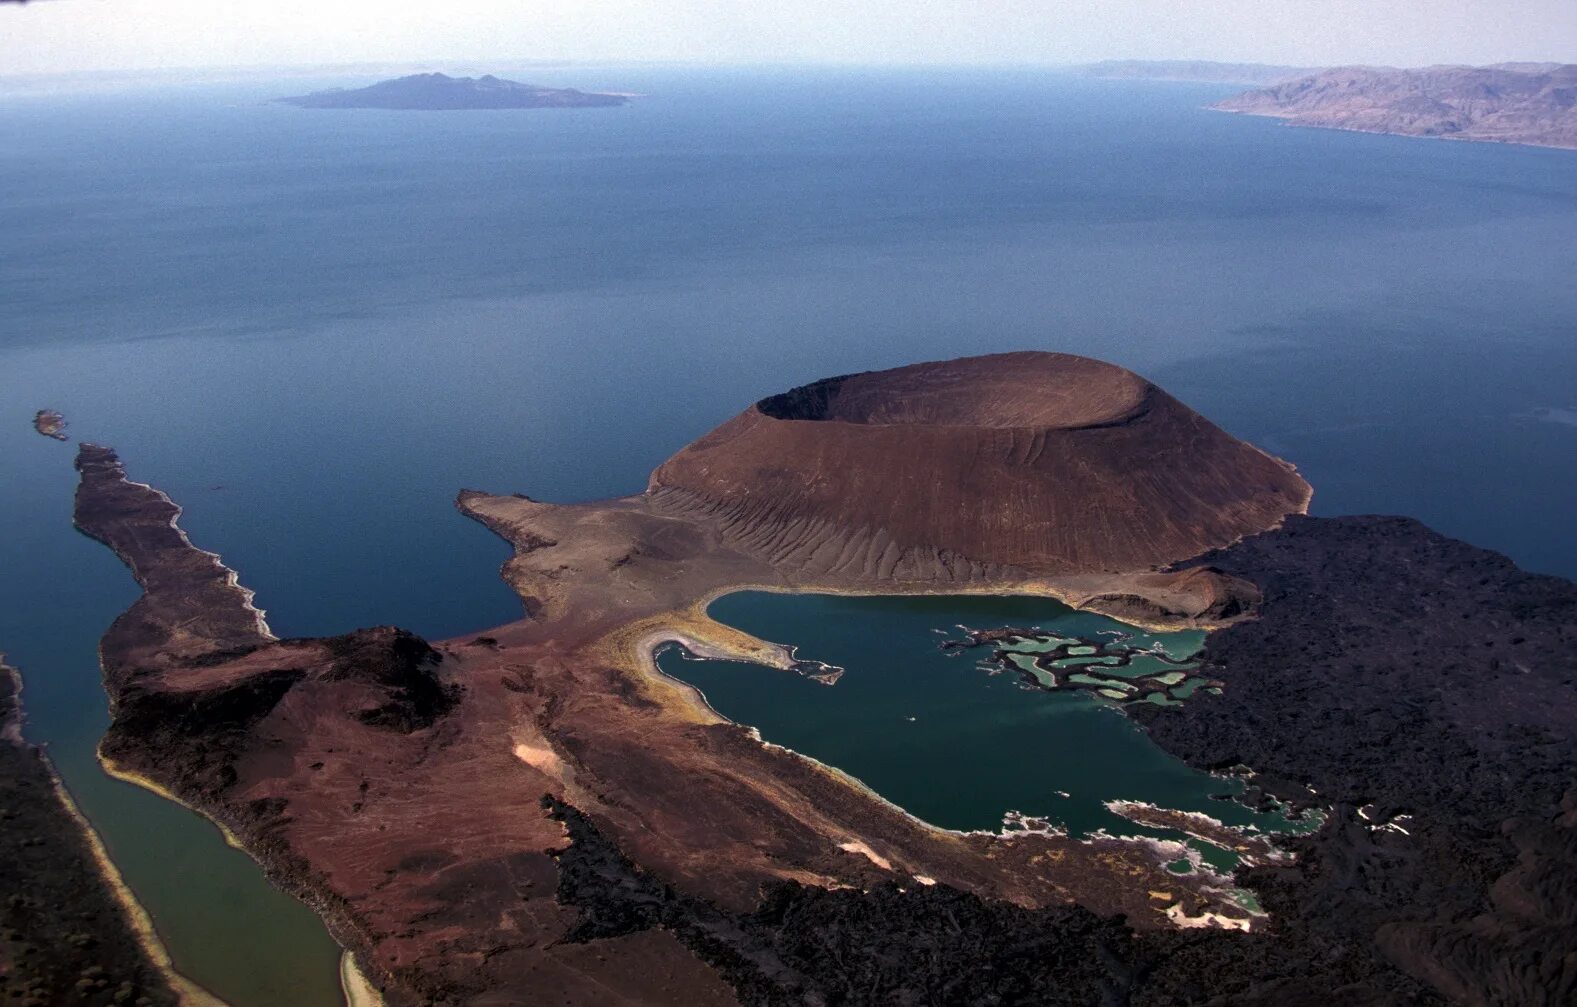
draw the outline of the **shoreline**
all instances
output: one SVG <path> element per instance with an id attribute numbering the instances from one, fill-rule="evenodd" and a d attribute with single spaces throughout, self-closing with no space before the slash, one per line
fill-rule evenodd
<path id="1" fill-rule="evenodd" d="M 699 606 L 700 616 L 713 622 L 707 611 L 711 605 L 722 598 L 736 593 L 755 592 L 790 595 L 828 595 L 869 598 L 922 597 L 937 598 L 948 597 L 1030 598 L 1052 600 L 1072 610 L 1097 614 L 1149 632 L 1174 632 L 1196 630 L 1212 633 L 1229 628 L 1240 620 L 1202 620 L 1191 617 L 1151 619 L 1108 611 L 1098 604 L 1089 604 L 1102 596 L 1100 589 L 1081 591 L 1053 578 L 1038 578 L 1013 582 L 952 584 L 937 586 L 919 582 L 912 584 L 898 583 L 883 587 L 746 583 L 731 584 L 709 590 L 694 603 L 692 608 Z M 1133 571 L 1128 573 L 1085 575 L 1069 575 L 1083 579 L 1104 579 L 1114 591 L 1122 586 L 1119 578 L 1145 575 L 1162 571 Z"/>
<path id="2" fill-rule="evenodd" d="M 1038 829 L 1009 828 L 1014 821 L 1040 820 L 1009 809 L 997 830 L 947 828 L 923 818 L 890 800 L 854 774 L 800 751 L 765 739 L 757 727 L 732 720 L 712 705 L 701 688 L 665 673 L 657 663 L 657 650 L 665 644 L 676 643 L 703 659 L 731 660 L 780 671 L 792 669 L 758 659 L 746 650 L 731 651 L 721 643 L 704 641 L 673 625 L 644 632 L 635 642 L 639 671 L 672 685 L 717 722 L 743 728 L 763 747 L 800 759 L 877 804 L 906 818 L 919 828 L 962 840 L 973 836 L 1005 841 Z M 1183 840 L 1141 835 L 1116 835 L 1101 829 L 1079 836 L 1070 835 L 1063 826 L 1055 826 L 1050 833 L 1093 850 L 1105 843 L 1142 846 L 1162 867 L 1181 858 L 1191 863 L 1191 875 L 1205 882 L 1203 890 L 1217 892 L 1230 902 L 1241 905 L 1236 896 L 1243 894 L 1253 897 L 1253 891 L 1237 884 L 1232 872 L 1224 873 L 1205 862 L 1202 853 Z M 1177 903 L 1155 910 L 1179 930 L 1205 927 L 1249 932 L 1270 917 L 1266 912 L 1252 913 L 1247 920 L 1205 910 L 1200 916 L 1187 916 Z M 863 838 L 852 835 L 843 845 L 874 859 L 877 855 Z M 705 621 L 754 640 L 759 639 L 703 615 Z M 1156 807 L 1156 810 L 1184 817 L 1202 813 Z M 793 647 L 761 641 L 769 648 L 792 655 Z M 911 879 L 924 887 L 937 883 L 924 875 L 914 874 Z M 1115 799 L 1107 803 L 1153 807 L 1138 801 Z M 839 592 L 847 595 L 889 597 L 894 595 Z M 1292 854 L 1277 847 L 1277 851 L 1290 858 Z M 1173 828 L 1187 838 L 1192 833 Z M 682 616 L 694 617 L 693 609 Z M 773 593 L 800 593 L 788 590 Z M 1275 848 L 1273 838 L 1266 843 Z M 888 864 L 877 865 L 891 871 Z"/>
<path id="3" fill-rule="evenodd" d="M 141 955 L 145 966 L 164 983 L 175 1002 L 183 1007 L 229 1007 L 226 1002 L 180 972 L 148 912 L 119 871 L 97 829 L 80 808 L 45 747 L 28 742 L 22 729 L 27 715 L 22 700 L 26 682 L 18 668 L 9 665 L 0 654 L 0 672 L 10 685 L 9 711 L 0 730 L 0 744 L 8 744 L 18 755 L 36 760 L 36 768 L 48 785 L 48 797 L 39 805 L 40 810 L 52 800 L 64 820 L 67 835 L 73 832 L 82 840 L 83 851 L 92 864 L 87 869 L 118 914 L 123 932 Z M 104 923 L 99 923 L 99 937 L 107 936 Z M 36 836 L 24 839 L 24 845 L 39 841 Z M 19 773 L 18 778 L 25 781 L 28 774 Z M 15 817 L 9 808 L 6 817 Z M 78 946 L 84 950 L 95 945 Z"/>
<path id="4" fill-rule="evenodd" d="M 358 987 L 354 990 L 348 986 L 343 961 L 353 954 L 336 936 L 326 914 L 294 893 L 276 884 L 269 874 L 269 865 L 245 845 L 233 830 L 218 818 L 183 800 L 152 779 L 126 768 L 102 752 L 101 748 L 96 751 L 97 761 L 104 773 L 114 779 L 142 789 L 189 812 L 213 828 L 226 845 L 244 854 L 258 870 L 265 885 L 299 902 L 309 910 L 339 950 L 342 961 L 339 972 L 339 983 L 346 1007 L 382 1007 L 382 998 L 354 965 L 353 970 L 365 986 L 364 990 Z M 229 1007 L 215 996 L 211 1002 L 195 1002 L 191 1007 Z M 148 922 L 151 933 L 158 939 L 156 930 L 149 916 Z M 352 1001 L 353 992 L 364 999 Z M 127 885 L 127 894 L 135 899 Z"/>
<path id="5" fill-rule="evenodd" d="M 1493 144 L 1544 150 L 1553 150 L 1577 152 L 1577 144 L 1545 143 L 1527 140 L 1502 139 L 1493 137 L 1414 133 L 1312 122 L 1299 122 L 1296 114 L 1265 111 L 1250 111 L 1206 105 L 1201 107 L 1205 110 L 1248 117 L 1278 120 L 1288 127 L 1423 140 L 1433 140 L 1472 144 Z"/>
<path id="6" fill-rule="evenodd" d="M 352 953 L 345 950 L 341 955 L 339 971 L 341 989 L 345 1000 L 346 1007 L 384 1007 L 384 1000 L 379 991 L 372 985 L 359 968 Z"/>
<path id="7" fill-rule="evenodd" d="M 145 953 L 170 985 L 178 1000 L 187 1007 L 228 1007 L 227 1003 L 179 972 L 150 915 L 124 880 L 97 831 L 82 813 L 50 760 L 46 756 L 44 761 L 58 798 L 71 818 L 76 822 L 88 844 L 102 881 L 126 914 L 128 925 Z"/>
<path id="8" fill-rule="evenodd" d="M 128 485 L 148 490 L 174 509 L 174 513 L 169 520 L 169 528 L 177 534 L 183 543 L 194 551 L 208 558 L 216 568 L 225 571 L 227 578 L 227 587 L 237 592 L 242 599 L 243 607 L 253 615 L 258 633 L 268 641 L 277 641 L 278 637 L 273 633 L 266 620 L 266 611 L 255 606 L 255 592 L 240 583 L 239 573 L 226 565 L 219 553 L 202 549 L 193 544 L 184 529 L 178 524 L 185 510 L 162 490 L 149 484 L 126 479 Z M 132 570 L 135 578 L 136 567 L 124 558 L 120 557 L 125 565 Z"/>
<path id="9" fill-rule="evenodd" d="M 100 748 L 95 751 L 98 764 L 106 775 L 121 782 L 136 786 L 195 815 L 218 831 L 226 845 L 243 852 L 247 852 L 239 838 L 228 826 L 194 806 L 184 801 L 166 788 L 147 777 L 126 768 L 102 752 L 102 742 Z M 254 856 L 253 860 L 261 866 Z"/>

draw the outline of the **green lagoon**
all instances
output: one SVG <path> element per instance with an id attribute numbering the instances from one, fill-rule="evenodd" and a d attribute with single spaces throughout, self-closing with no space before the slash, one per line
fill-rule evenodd
<path id="1" fill-rule="evenodd" d="M 1046 599 L 1015 597 L 862 597 L 741 592 L 718 599 L 709 610 L 713 618 L 764 639 L 793 646 L 799 659 L 839 666 L 846 671 L 831 688 L 807 677 L 747 663 L 691 659 L 675 646 L 659 654 L 662 671 L 697 687 L 720 714 L 758 729 L 766 740 L 795 750 L 854 775 L 884 797 L 926 821 L 950 829 L 997 831 L 1010 810 L 1062 824 L 1074 835 L 1105 832 L 1182 839 L 1178 833 L 1141 827 L 1107 810 L 1106 802 L 1119 799 L 1208 814 L 1230 824 L 1277 832 L 1306 829 L 1315 823 L 1258 813 L 1219 796 L 1241 792 L 1244 783 L 1194 770 L 1157 747 L 1121 709 L 1121 704 L 1087 689 L 1031 687 L 1019 675 L 1063 640 L 1122 640 L 1125 645 L 1183 660 L 1201 648 L 1203 632 L 1154 634 Z M 1203 681 L 1154 657 L 1135 655 L 1128 666 L 1066 676 L 1141 702 L 1145 696 L 1107 685 L 1132 676 L 1180 675 L 1178 690 Z M 1013 671 L 990 659 L 993 647 L 947 648 L 942 644 L 975 631 L 1009 627 L 1039 631 L 1010 642 Z M 1236 859 L 1227 852 L 1196 843 L 1208 863 L 1227 870 Z M 1086 652 L 1070 660 L 1099 660 Z"/>

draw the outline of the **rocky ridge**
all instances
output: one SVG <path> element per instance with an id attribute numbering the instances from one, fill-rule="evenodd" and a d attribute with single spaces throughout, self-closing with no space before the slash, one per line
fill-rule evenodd
<path id="1" fill-rule="evenodd" d="M 442 73 L 424 73 L 397 78 L 356 89 L 333 89 L 277 99 L 279 103 L 305 108 L 324 109 L 364 108 L 402 110 L 528 109 L 607 107 L 627 104 L 628 96 L 525 84 L 488 75 L 477 78 L 448 76 Z"/>
<path id="2" fill-rule="evenodd" d="M 1410 69 L 1359 67 L 1333 68 L 1229 98 L 1212 106 L 1220 110 L 1281 118 L 1294 125 L 1427 137 L 1577 148 L 1577 64 L 1504 64 L 1486 67 L 1445 66 Z"/>

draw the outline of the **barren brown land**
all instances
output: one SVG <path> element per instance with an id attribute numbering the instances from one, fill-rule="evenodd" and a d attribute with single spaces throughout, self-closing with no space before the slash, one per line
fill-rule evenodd
<path id="1" fill-rule="evenodd" d="M 1412 69 L 1345 67 L 1324 70 L 1239 95 L 1216 104 L 1217 109 L 1282 118 L 1295 125 L 1428 137 L 1577 148 L 1577 64 L 1504 64 L 1486 67 L 1443 66 Z"/>
<path id="2" fill-rule="evenodd" d="M 1577 589 L 1489 562 L 1494 577 L 1472 584 L 1431 577 L 1446 550 L 1431 533 L 1349 534 L 1346 525 L 1299 518 L 1310 492 L 1290 467 L 1227 435 L 1144 380 L 1108 364 L 1052 354 L 1010 354 L 831 379 L 759 403 L 661 466 L 644 495 L 582 506 L 464 492 L 459 507 L 515 544 L 503 575 L 522 597 L 527 618 L 469 638 L 431 643 L 389 626 L 317 640 L 275 640 L 231 570 L 185 541 L 168 497 L 128 479 L 112 450 L 83 445 L 76 522 L 130 565 L 145 594 L 106 634 L 101 652 L 115 719 L 101 749 L 106 762 L 175 795 L 227 827 L 280 885 L 313 905 L 389 1003 L 1061 1003 L 1294 1002 L 1341 988 L 1353 1003 L 1431 1002 L 1469 990 L 1480 961 L 1452 950 L 1474 941 L 1512 941 L 1512 966 L 1557 949 L 1570 863 L 1558 781 L 1571 741 L 1546 716 L 1537 739 L 1508 724 L 1571 693 L 1570 653 L 1553 649 Z M 967 835 L 936 829 L 887 804 L 852 780 L 718 718 L 691 689 L 657 673 L 650 654 L 659 641 L 789 669 L 790 653 L 708 620 L 707 599 L 744 586 L 796 591 L 1041 593 L 1160 625 L 1223 626 L 1203 658 L 1226 694 L 1143 715 L 1156 736 L 1198 765 L 1276 769 L 1257 783 L 1286 801 L 1334 806 L 1321 833 L 1241 874 L 1264 894 L 1269 917 L 1247 910 L 1229 878 L 1167 871 L 1182 848 L 1149 840 L 1073 839 L 1050 828 Z M 1436 818 L 1406 802 L 1394 766 L 1373 754 L 1390 740 L 1387 714 L 1342 718 L 1354 690 L 1306 688 L 1293 708 L 1253 687 L 1262 662 L 1314 684 L 1360 652 L 1339 621 L 1352 613 L 1342 580 L 1299 595 L 1284 580 L 1312 567 L 1400 585 L 1379 608 L 1412 647 L 1435 614 L 1492 620 L 1498 647 L 1463 647 L 1460 673 L 1497 696 L 1513 670 L 1488 656 L 1533 640 L 1543 661 L 1495 719 L 1507 742 L 1470 749 L 1489 789 Z M 1423 877 L 1454 914 L 1444 934 L 1399 924 L 1426 912 L 1400 890 Z M 1234 738 L 1212 719 L 1230 708 L 1258 741 L 1193 748 L 1178 737 Z M 1468 922 L 1494 883 L 1515 894 L 1493 930 Z M 1408 758 L 1432 765 L 1441 737 L 1409 733 Z M 1514 785 L 1503 767 L 1524 764 L 1532 744 L 1547 770 Z M 1300 769 L 1296 750 L 1322 725 L 1326 752 Z M 1532 814 L 1525 841 L 1482 818 Z M 1329 879 L 1358 870 L 1366 881 L 1348 895 Z M 1420 584 L 1438 584 L 1428 611 L 1411 601 Z M 1198 821 L 1192 830 L 1231 846 L 1234 838 Z M 1215 640 L 1244 644 L 1222 665 Z M 1501 602 L 1473 593 L 1494 578 Z M 1225 706 L 1238 691 L 1258 706 Z M 1540 977 L 1570 983 L 1557 964 Z"/>

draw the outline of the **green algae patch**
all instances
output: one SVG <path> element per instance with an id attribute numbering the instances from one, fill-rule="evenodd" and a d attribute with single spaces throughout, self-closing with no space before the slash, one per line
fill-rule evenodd
<path id="1" fill-rule="evenodd" d="M 1032 656 L 1020 653 L 1010 653 L 1006 656 L 1010 662 L 1021 671 L 1033 677 L 1038 685 L 1047 689 L 1055 689 L 1058 685 L 1055 676 L 1037 665 Z"/>
<path id="2" fill-rule="evenodd" d="M 1100 665 L 1110 667 L 1120 666 L 1122 659 L 1112 656 L 1081 656 L 1075 657 L 1053 659 L 1048 662 L 1055 668 L 1062 669 Z"/>
<path id="3" fill-rule="evenodd" d="M 1078 641 L 1052 636 L 1040 638 L 1027 638 L 1017 637 L 1003 641 L 1001 649 L 1007 652 L 1028 654 L 1045 653 L 1056 650 L 1059 646 L 1076 643 Z"/>
<path id="4" fill-rule="evenodd" d="M 1108 625 L 1088 634 L 1075 635 L 1021 627 L 976 630 L 964 628 L 963 638 L 946 638 L 941 645 L 946 652 L 989 648 L 989 656 L 979 666 L 985 671 L 1012 670 L 1026 688 L 1045 690 L 1088 691 L 1101 699 L 1172 707 L 1181 705 L 1207 686 L 1219 695 L 1219 683 L 1189 674 L 1197 669 L 1205 635 L 1199 631 L 1167 633 L 1141 631 L 1107 619 Z"/>
<path id="5" fill-rule="evenodd" d="M 1138 691 L 1138 687 L 1131 683 L 1114 679 L 1109 679 L 1080 673 L 1070 675 L 1066 677 L 1069 682 L 1093 687 L 1099 691 L 1116 691 L 1120 697 Z"/>
<path id="6" fill-rule="evenodd" d="M 1140 701 L 1148 704 L 1159 706 L 1179 706 L 1184 705 L 1178 700 L 1170 698 L 1165 694 L 1160 692 L 1152 692 L 1145 695 Z"/>
<path id="7" fill-rule="evenodd" d="M 1251 913 L 1260 916 L 1267 915 L 1262 905 L 1252 891 L 1241 888 L 1234 888 L 1226 893 L 1229 898 Z"/>

